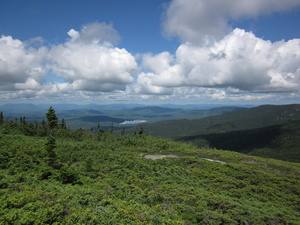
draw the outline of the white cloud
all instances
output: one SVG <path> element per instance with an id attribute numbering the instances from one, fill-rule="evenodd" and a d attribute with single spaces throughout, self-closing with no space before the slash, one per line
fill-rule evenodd
<path id="1" fill-rule="evenodd" d="M 43 40 L 39 38 L 32 39 L 25 42 L 15 39 L 10 36 L 2 36 L 0 40 L 0 88 L 2 100 L 16 99 L 49 100 L 53 100 L 61 98 L 65 100 L 92 99 L 112 98 L 120 90 L 125 91 L 127 84 L 133 83 L 138 70 L 138 66 L 134 57 L 125 49 L 114 47 L 113 44 L 119 41 L 119 37 L 117 33 L 110 24 L 94 23 L 84 26 L 80 32 L 72 29 L 68 32 L 70 39 L 63 44 L 59 45 L 52 45 L 49 49 L 45 47 L 34 47 L 42 44 Z M 46 74 L 50 71 L 53 76 L 64 79 L 67 82 L 59 83 L 54 81 L 49 84 L 44 84 Z M 104 94 L 103 92 L 111 92 L 111 95 Z"/>
<path id="2" fill-rule="evenodd" d="M 112 91 L 116 89 L 126 89 L 126 84 L 133 83 L 137 68 L 137 64 L 134 57 L 127 50 L 118 48 L 107 42 L 100 42 L 110 38 L 115 39 L 114 31 L 111 25 L 99 24 L 96 23 L 83 27 L 80 33 L 72 29 L 67 33 L 71 36 L 71 40 L 62 45 L 53 46 L 50 52 L 50 57 L 52 62 L 51 69 L 55 75 L 69 82 L 73 82 L 77 90 L 98 91 Z"/>
<path id="3" fill-rule="evenodd" d="M 121 39 L 111 24 L 95 23 L 84 26 L 79 32 L 71 28 L 68 33 L 70 37 L 65 43 L 58 45 L 53 45 L 48 48 L 41 46 L 43 39 L 37 38 L 23 42 L 8 36 L 1 36 L 0 41 L 0 81 L 1 100 L 12 100 L 29 99 L 33 101 L 61 101 L 82 103 L 92 102 L 133 101 L 142 103 L 159 101 L 191 103 L 217 102 L 224 103 L 228 101 L 238 102 L 245 101 L 283 101 L 283 99 L 299 99 L 300 81 L 300 39 L 272 43 L 256 37 L 253 33 L 237 28 L 233 30 L 228 26 L 228 19 L 236 19 L 244 16 L 253 17 L 264 13 L 289 9 L 297 1 L 287 1 L 283 3 L 273 0 L 274 5 L 268 8 L 265 1 L 227 1 L 227 5 L 220 0 L 205 1 L 179 0 L 174 0 L 169 6 L 165 28 L 168 33 L 179 35 L 184 42 L 178 48 L 175 55 L 165 51 L 156 55 L 150 54 L 141 54 L 141 64 L 137 64 L 136 58 L 125 49 L 113 46 Z M 55 81 L 48 84 L 43 83 L 48 71 L 53 75 L 66 81 L 61 83 Z M 183 8 L 176 8 L 183 4 Z M 226 12 L 221 12 L 222 7 Z"/>
<path id="4" fill-rule="evenodd" d="M 20 40 L 14 39 L 10 36 L 6 36 L 2 35 L 0 39 L 0 78 L 1 80 L 0 89 L 11 89 L 20 88 L 22 85 L 27 88 L 35 88 L 37 85 L 42 83 L 46 74 L 46 69 L 42 66 L 47 52 L 47 48 L 43 47 L 36 49 L 26 45 L 22 42 Z"/>
<path id="5" fill-rule="evenodd" d="M 114 44 L 117 44 L 120 40 L 120 38 L 118 32 L 113 28 L 112 24 L 110 24 L 94 22 L 95 23 L 88 24 L 82 27 L 81 32 L 75 31 L 77 30 L 71 29 L 68 33 L 68 34 L 71 38 L 70 42 L 74 42 L 86 44 L 90 44 L 92 43 L 97 44 L 107 42 Z"/>
<path id="6" fill-rule="evenodd" d="M 142 62 L 142 66 L 144 70 L 148 70 L 152 71 L 156 73 L 164 70 L 169 68 L 172 63 L 173 65 L 174 60 L 172 55 L 168 52 L 162 52 L 162 53 L 155 55 L 150 54 L 146 54 L 142 55 L 143 60 Z"/>
<path id="7" fill-rule="evenodd" d="M 79 80 L 76 80 L 72 83 L 74 90 L 82 90 L 96 92 L 112 92 L 116 90 L 124 90 L 126 89 L 126 85 L 122 84 L 110 83 L 98 83 L 91 80 L 81 79 L 77 79 Z"/>
<path id="8" fill-rule="evenodd" d="M 178 36 L 183 42 L 187 41 L 196 44 L 210 44 L 216 40 L 220 40 L 225 35 L 232 30 L 232 29 L 228 22 L 246 18 L 256 18 L 261 15 L 276 12 L 286 11 L 300 5 L 300 0 L 288 0 L 284 1 L 280 0 L 226 0 L 228 1 L 220 0 L 173 0 L 169 5 L 166 12 L 165 17 L 164 25 L 163 25 L 166 35 L 171 36 Z"/>
<path id="9" fill-rule="evenodd" d="M 135 83 L 127 88 L 127 92 L 131 93 L 142 94 L 148 94 L 161 95 L 170 94 L 172 91 L 172 89 L 166 87 L 160 86 L 153 84 L 153 79 L 154 81 L 155 74 L 151 73 L 140 73 Z"/>
<path id="10" fill-rule="evenodd" d="M 147 84 L 155 85 L 157 87 L 170 87 L 187 86 L 210 87 L 218 88 L 227 87 L 233 88 L 244 91 L 255 92 L 285 92 L 296 91 L 300 89 L 300 39 L 296 39 L 286 42 L 282 41 L 274 43 L 255 37 L 252 33 L 239 29 L 236 29 L 221 40 L 210 46 L 203 47 L 186 43 L 183 44 L 178 48 L 172 64 L 168 63 L 163 63 L 164 67 L 158 62 L 170 62 L 171 56 L 164 54 L 165 58 L 161 55 L 153 56 L 152 60 L 148 54 L 144 59 L 146 65 L 154 71 L 152 73 L 142 74 L 143 80 L 147 80 Z"/>
<path id="11" fill-rule="evenodd" d="M 70 82 L 78 80 L 84 80 L 92 82 L 96 84 L 110 83 L 115 84 L 121 84 L 125 85 L 133 82 L 134 76 L 137 69 L 137 64 L 134 57 L 124 49 L 108 47 L 98 44 L 82 45 L 74 43 L 65 43 L 67 44 L 53 47 L 50 52 L 50 55 L 53 62 L 51 68 L 56 76 L 60 77 Z"/>

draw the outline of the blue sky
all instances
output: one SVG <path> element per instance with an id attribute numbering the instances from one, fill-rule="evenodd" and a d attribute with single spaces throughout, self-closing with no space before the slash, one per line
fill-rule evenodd
<path id="1" fill-rule="evenodd" d="M 0 0 L 0 97 L 0 104 L 11 102 L 52 103 L 78 103 L 82 104 L 97 103 L 129 103 L 162 104 L 166 103 L 195 104 L 277 104 L 300 103 L 300 14 L 300 0 L 252 0 L 213 0 L 209 1 L 199 0 L 94 0 L 62 1 L 12 0 L 8 1 Z"/>
<path id="2" fill-rule="evenodd" d="M 11 1 L 1 1 L 1 22 L 0 26 L 2 35 L 10 35 L 24 41 L 34 37 L 40 36 L 50 43 L 63 43 L 68 37 L 67 33 L 71 28 L 80 30 L 83 25 L 95 22 L 99 22 L 112 23 L 114 27 L 118 32 L 121 37 L 119 45 L 134 53 L 147 52 L 151 52 L 158 53 L 165 50 L 174 51 L 178 47 L 178 43 L 174 43 L 162 36 L 161 24 L 165 6 L 168 1 L 155 0 L 151 1 L 147 0 L 127 0 L 123 1 L 117 0 L 103 0 L 73 1 L 69 0 L 59 1 L 55 0 L 51 1 L 30 1 L 13 0 Z"/>

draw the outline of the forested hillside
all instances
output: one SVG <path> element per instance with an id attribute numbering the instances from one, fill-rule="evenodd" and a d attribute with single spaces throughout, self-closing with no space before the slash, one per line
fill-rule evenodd
<path id="1" fill-rule="evenodd" d="M 281 124 L 291 121 L 300 120 L 300 107 L 299 103 L 294 105 L 281 105 L 277 106 L 273 105 L 265 105 L 253 108 L 245 109 L 209 117 L 198 119 L 167 120 L 151 124 L 144 125 L 144 127 L 150 135 L 172 138 L 197 135 L 201 134 L 220 133 L 235 131 L 240 130 L 252 129 Z"/>
<path id="2" fill-rule="evenodd" d="M 200 147 L 213 147 L 219 149 L 230 150 L 248 154 L 257 156 L 273 158 L 293 162 L 300 162 L 300 120 L 296 120 L 282 125 L 267 126 L 267 127 L 239 131 L 235 131 L 222 133 L 214 133 L 202 135 L 188 136 L 176 139 L 176 141 L 187 142 L 192 143 Z"/>
<path id="3" fill-rule="evenodd" d="M 42 123 L 29 123 L 24 119 L 9 121 L 1 114 L 0 131 L 0 224 L 197 224 L 300 224 L 300 164 L 256 157 L 229 151 L 222 151 L 214 149 L 200 149 L 194 146 L 157 138 L 144 134 L 143 129 L 139 129 L 132 135 L 123 135 L 115 137 L 113 127 L 106 133 L 99 127 L 98 131 L 82 129 L 71 130 L 55 116 L 55 111 L 48 110 L 47 120 Z M 151 160 L 154 155 L 158 160 Z"/>
<path id="4" fill-rule="evenodd" d="M 152 135 L 170 138 L 177 141 L 189 142 L 203 148 L 215 148 L 236 151 L 253 155 L 278 159 L 294 162 L 300 162 L 300 105 L 282 105 L 278 106 L 270 105 L 265 105 L 254 108 L 246 109 L 215 116 L 208 117 L 203 119 L 187 120 L 169 120 L 151 124 L 144 125 L 144 128 L 147 133 Z"/>

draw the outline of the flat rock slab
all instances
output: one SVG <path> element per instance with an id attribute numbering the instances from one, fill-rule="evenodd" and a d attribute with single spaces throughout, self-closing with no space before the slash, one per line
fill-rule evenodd
<path id="1" fill-rule="evenodd" d="M 157 154 L 153 155 L 146 155 L 142 156 L 146 159 L 149 159 L 154 160 L 166 158 L 180 158 L 176 155 L 172 155 L 174 154 L 166 155 Z M 222 164 L 226 164 L 226 162 L 217 160 L 210 159 L 206 158 L 202 158 L 202 159 L 212 162 L 214 162 Z"/>
<path id="2" fill-rule="evenodd" d="M 217 160 L 210 159 L 206 158 L 202 158 L 202 159 L 212 162 L 214 162 L 222 164 L 226 164 L 226 162 Z"/>

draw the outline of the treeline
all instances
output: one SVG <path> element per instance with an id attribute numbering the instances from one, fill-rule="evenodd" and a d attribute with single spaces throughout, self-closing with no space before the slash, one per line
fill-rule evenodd
<path id="1" fill-rule="evenodd" d="M 114 124 L 112 122 L 106 131 L 101 127 L 99 122 L 95 128 L 92 127 L 88 129 L 79 128 L 72 131 L 68 126 L 64 118 L 62 118 L 59 120 L 53 107 L 51 106 L 45 114 L 46 118 L 39 122 L 38 121 L 32 122 L 27 121 L 24 116 L 10 120 L 5 119 L 5 115 L 0 111 L 0 123 L 6 133 L 15 133 L 24 134 L 30 136 L 38 136 L 42 137 L 52 135 L 50 136 L 59 137 L 72 138 L 78 140 L 89 139 L 89 138 L 101 140 L 107 138 L 112 138 L 115 134 Z M 142 126 L 132 133 L 135 135 L 138 134 L 143 134 L 144 130 Z M 118 131 L 118 135 L 125 135 L 126 133 L 125 127 Z"/>
<path id="2" fill-rule="evenodd" d="M 40 123 L 38 121 L 32 122 L 27 121 L 25 116 L 22 116 L 18 118 L 17 117 L 12 120 L 11 119 L 9 120 L 5 119 L 3 112 L 0 112 L 0 123 L 5 132 L 10 133 L 21 133 L 30 136 L 46 136 L 48 135 L 50 130 L 54 128 L 59 129 L 67 129 L 67 126 L 65 121 L 62 117 L 61 122 L 62 123 L 59 123 L 54 110 L 51 106 L 46 114 L 48 120 L 47 124 L 44 118 Z"/>

